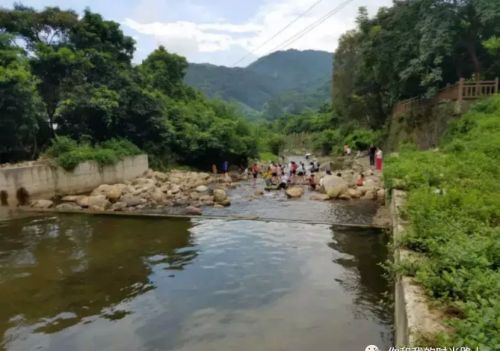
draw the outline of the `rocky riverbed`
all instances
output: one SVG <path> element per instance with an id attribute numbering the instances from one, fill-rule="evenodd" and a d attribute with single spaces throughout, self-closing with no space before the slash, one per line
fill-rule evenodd
<path id="1" fill-rule="evenodd" d="M 155 209 L 174 206 L 181 206 L 185 208 L 186 214 L 199 215 L 203 214 L 200 208 L 209 206 L 222 208 L 230 205 L 231 201 L 225 190 L 239 186 L 235 182 L 247 179 L 245 177 L 236 173 L 231 173 L 225 176 L 220 175 L 215 178 L 210 173 L 194 172 L 185 172 L 176 170 L 166 173 L 149 170 L 140 177 L 120 184 L 102 184 L 87 195 L 68 195 L 49 200 L 43 199 L 31 201 L 30 206 L 34 208 L 54 208 L 64 210 L 82 210 L 86 209 L 94 211 L 126 211 L 131 212 L 151 208 Z"/>
<path id="2" fill-rule="evenodd" d="M 322 178 L 322 186 L 315 191 L 309 189 L 307 177 L 304 183 L 291 186 L 286 192 L 264 191 L 263 181 L 259 179 L 258 185 L 254 188 L 248 177 L 237 172 L 233 172 L 215 177 L 211 174 L 200 172 L 190 172 L 175 170 L 166 173 L 149 170 L 136 179 L 118 184 L 102 184 L 89 194 L 60 196 L 49 200 L 44 199 L 32 201 L 30 205 L 34 208 L 53 208 L 61 210 L 120 211 L 128 212 L 149 211 L 193 215 L 200 215 L 220 210 L 231 206 L 231 198 L 227 195 L 236 196 L 237 204 L 245 215 L 255 215 L 246 211 L 252 209 L 240 202 L 261 199 L 261 206 L 266 206 L 266 201 L 272 208 L 271 199 L 264 194 L 283 194 L 283 201 L 305 197 L 309 201 L 314 202 L 345 201 L 352 202 L 351 209 L 360 200 L 359 206 L 366 206 L 366 201 L 375 203 L 382 209 L 384 208 L 386 196 L 380 173 L 373 170 L 364 159 L 346 162 L 346 167 L 332 170 L 332 175 L 326 175 L 326 170 L 334 165 L 323 164 L 317 178 L 317 183 Z M 380 209 L 375 217 L 373 224 L 377 226 L 385 226 L 388 218 Z M 366 177 L 362 187 L 357 185 L 361 173 Z M 267 165 L 261 165 L 261 169 L 265 169 Z M 233 190 L 241 186 L 242 190 Z"/>

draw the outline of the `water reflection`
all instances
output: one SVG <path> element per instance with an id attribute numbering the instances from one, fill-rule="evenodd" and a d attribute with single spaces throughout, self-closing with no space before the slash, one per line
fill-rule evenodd
<path id="1" fill-rule="evenodd" d="M 153 268 L 147 258 L 161 254 L 169 269 L 181 269 L 197 256 L 196 250 L 190 250 L 195 244 L 189 232 L 190 224 L 184 221 L 174 221 L 167 224 L 163 221 L 139 221 L 126 219 L 92 218 L 81 216 L 39 219 L 28 222 L 24 220 L 16 220 L 2 226 L 0 240 L 0 284 L 0 332 L 5 333 L 9 328 L 19 324 L 20 317 L 23 325 L 33 325 L 36 333 L 54 333 L 76 324 L 86 317 L 100 315 L 113 321 L 127 315 L 129 311 L 114 311 L 113 306 L 155 288 L 149 278 Z"/>
<path id="2" fill-rule="evenodd" d="M 379 232 L 332 229 L 328 226 L 291 223 L 209 220 L 177 221 L 68 216 L 14 221 L 0 224 L 0 331 L 3 336 L 1 346 L 6 350 L 156 350 L 235 350 L 244 351 L 258 348 L 268 350 L 301 350 L 360 349 L 371 343 L 382 347 L 388 344 L 390 315 L 377 304 L 380 295 L 388 289 L 377 263 L 385 259 L 385 241 Z"/>

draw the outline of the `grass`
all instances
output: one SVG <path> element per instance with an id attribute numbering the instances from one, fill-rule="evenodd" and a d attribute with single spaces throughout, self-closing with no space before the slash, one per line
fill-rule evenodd
<path id="1" fill-rule="evenodd" d="M 261 152 L 260 151 L 259 156 L 260 161 L 269 162 L 274 161 L 278 161 L 278 156 L 277 156 L 270 152 Z"/>
<path id="2" fill-rule="evenodd" d="M 440 143 L 440 151 L 415 152 L 408 148 L 400 152 L 399 157 L 387 159 L 384 171 L 385 184 L 391 190 L 397 188 L 408 191 L 407 213 L 411 226 L 401 245 L 425 255 L 426 259 L 419 263 L 414 272 L 416 281 L 424 287 L 432 300 L 438 302 L 456 316 L 444 322 L 452 328 L 450 335 L 439 335 L 443 340 L 447 340 L 455 347 L 466 347 L 483 350 L 500 350 L 500 127 L 500 96 L 477 103 L 468 113 L 453 124 Z"/>
<path id="3" fill-rule="evenodd" d="M 45 151 L 44 156 L 54 160 L 58 165 L 67 170 L 73 170 L 79 163 L 87 161 L 95 161 L 100 165 L 113 165 L 125 157 L 137 155 L 142 153 L 140 149 L 132 143 L 123 139 L 112 139 L 95 146 L 85 143 L 79 143 L 67 137 L 61 136 L 54 139 L 51 146 Z"/>

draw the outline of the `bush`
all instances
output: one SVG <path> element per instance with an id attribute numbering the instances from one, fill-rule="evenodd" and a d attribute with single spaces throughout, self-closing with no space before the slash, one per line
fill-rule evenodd
<path id="1" fill-rule="evenodd" d="M 358 129 L 349 134 L 344 140 L 344 145 L 349 145 L 352 150 L 359 150 L 361 151 L 368 150 L 369 146 L 372 144 L 376 145 L 379 141 L 379 134 L 372 130 Z"/>
<path id="2" fill-rule="evenodd" d="M 331 153 L 335 146 L 339 146 L 341 140 L 339 134 L 338 130 L 332 130 L 328 129 L 318 134 L 313 144 L 316 151 L 318 151 L 323 155 L 327 155 Z"/>
<path id="3" fill-rule="evenodd" d="M 279 156 L 281 152 L 284 148 L 286 144 L 286 141 L 284 136 L 275 134 L 276 135 L 271 136 L 268 142 L 269 148 L 271 152 L 275 155 Z"/>
<path id="4" fill-rule="evenodd" d="M 412 226 L 403 240 L 402 245 L 424 254 L 427 258 L 416 270 L 416 280 L 423 285 L 432 299 L 437 300 L 457 313 L 458 317 L 445 322 L 454 329 L 451 335 L 443 336 L 456 346 L 484 349 L 500 349 L 500 239 L 500 96 L 479 103 L 459 120 L 455 122 L 441 142 L 443 152 L 433 151 L 422 152 L 403 150 L 398 157 L 387 158 L 384 173 L 385 184 L 391 189 L 400 187 L 408 191 L 407 216 Z"/>
<path id="5" fill-rule="evenodd" d="M 141 153 L 140 149 L 129 141 L 121 139 L 112 139 L 99 145 L 93 146 L 88 143 L 82 143 L 78 144 L 76 141 L 64 136 L 54 138 L 51 146 L 47 149 L 44 155 L 49 158 L 54 159 L 58 165 L 67 170 L 73 170 L 79 163 L 87 161 L 95 161 L 101 165 L 111 165 L 116 163 L 124 157 L 137 155 Z"/>

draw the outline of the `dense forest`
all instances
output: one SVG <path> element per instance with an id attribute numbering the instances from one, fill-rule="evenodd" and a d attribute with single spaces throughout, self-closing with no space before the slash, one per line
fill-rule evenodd
<path id="1" fill-rule="evenodd" d="M 268 126 L 283 133 L 314 133 L 315 147 L 327 153 L 346 143 L 363 146 L 372 141 L 382 143 L 387 135 L 392 107 L 399 101 L 417 96 L 432 97 L 438 90 L 463 78 L 469 80 L 491 80 L 500 76 L 500 1 L 494 0 L 395 0 L 393 7 L 382 7 L 374 17 L 369 17 L 366 9 L 361 6 L 356 22 L 356 28 L 346 33 L 340 38 L 338 47 L 334 55 L 333 90 L 332 105 L 321 108 L 317 113 L 308 112 L 292 115 L 284 113 Z"/>
<path id="2" fill-rule="evenodd" d="M 121 145 L 119 150 L 135 150 L 120 141 L 127 140 L 149 154 L 153 165 L 161 167 L 177 164 L 205 167 L 225 159 L 238 165 L 265 152 L 282 153 L 289 134 L 309 133 L 313 148 L 326 155 L 337 150 L 346 142 L 356 149 L 364 149 L 370 142 L 382 143 L 387 133 L 390 111 L 396 102 L 414 96 L 431 96 L 442 87 L 459 79 L 491 79 L 500 76 L 500 2 L 495 0 L 405 0 L 394 2 L 394 6 L 381 8 L 375 16 L 369 17 L 365 8 L 360 8 L 355 28 L 342 36 L 334 56 L 326 52 L 289 50 L 265 56 L 245 68 L 229 68 L 210 65 L 189 65 L 185 59 L 160 46 L 136 67 L 131 62 L 135 49 L 135 40 L 124 35 L 118 24 L 88 10 L 80 16 L 73 11 L 50 7 L 40 11 L 20 5 L 0 11 L 0 162 L 8 162 L 37 158 L 58 138 L 65 137 L 93 147 L 101 145 Z"/>
<path id="3" fill-rule="evenodd" d="M 221 101 L 208 99 L 201 93 L 182 82 L 188 65 L 187 60 L 160 47 L 149 55 L 140 65 L 133 66 L 131 62 L 135 49 L 135 40 L 124 35 L 116 22 L 104 20 L 100 15 L 87 10 L 80 17 L 73 11 L 49 7 L 39 11 L 16 4 L 13 9 L 0 9 L 0 137 L 1 141 L 0 162 L 11 162 L 36 158 L 58 138 L 65 138 L 65 148 L 73 145 L 68 139 L 94 146 L 112 140 L 125 139 L 148 153 L 154 166 L 164 166 L 170 164 L 183 164 L 204 167 L 223 160 L 238 164 L 246 162 L 247 158 L 257 156 L 257 142 L 247 122 L 240 118 L 234 109 Z"/>
<path id="4" fill-rule="evenodd" d="M 296 114 L 306 110 L 316 110 L 331 98 L 332 54 L 327 52 L 310 50 L 300 51 L 291 49 L 286 51 L 279 51 L 263 57 L 244 68 L 236 67 L 232 68 L 207 64 L 189 64 L 184 82 L 189 85 L 201 89 L 208 97 L 217 97 L 233 103 L 243 111 L 249 119 L 274 119 L 282 113 L 291 113 Z"/>

